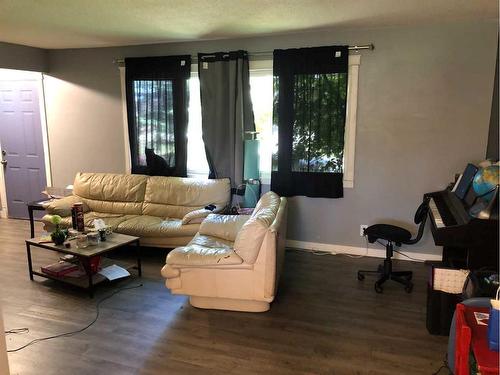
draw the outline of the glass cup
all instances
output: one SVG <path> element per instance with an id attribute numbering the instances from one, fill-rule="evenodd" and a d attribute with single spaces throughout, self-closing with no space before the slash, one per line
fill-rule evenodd
<path id="1" fill-rule="evenodd" d="M 73 229 L 68 229 L 68 237 L 72 238 L 76 238 L 80 233 L 77 230 Z"/>
<path id="2" fill-rule="evenodd" d="M 89 245 L 92 246 L 97 246 L 99 243 L 100 242 L 99 237 L 99 233 L 97 232 L 91 232 L 87 234 L 88 242 Z"/>
<path id="3" fill-rule="evenodd" d="M 87 235 L 83 234 L 81 234 L 76 237 L 76 247 L 82 249 L 88 247 L 89 243 L 88 244 L 88 239 Z"/>

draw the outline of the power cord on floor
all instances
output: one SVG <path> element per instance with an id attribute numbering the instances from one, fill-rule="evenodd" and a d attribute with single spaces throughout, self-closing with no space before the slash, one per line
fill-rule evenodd
<path id="1" fill-rule="evenodd" d="M 347 254 L 342 253 L 338 254 L 337 253 L 334 255 L 343 255 L 349 258 L 363 258 L 367 256 L 368 256 L 368 237 L 366 236 L 362 236 L 365 238 L 366 246 L 366 250 L 364 254 L 357 255 Z"/>
<path id="2" fill-rule="evenodd" d="M 453 374 L 450 370 L 448 366 L 445 364 L 446 365 L 442 365 L 436 372 L 432 373 L 432 375 L 438 375 L 441 371 L 443 369 L 447 369 L 449 375 L 453 375 Z"/>
<path id="3" fill-rule="evenodd" d="M 431 374 L 433 375 L 437 375 L 442 371 L 440 370 L 446 369 L 448 370 L 448 374 L 451 375 L 453 375 L 453 373 L 449 367 L 447 358 L 447 354 L 446 352 L 445 357 L 443 361 L 443 364 L 438 370 Z"/>
<path id="4" fill-rule="evenodd" d="M 366 250 L 364 255 L 360 255 L 344 254 L 338 254 L 340 255 L 344 255 L 351 258 L 362 258 L 368 256 L 369 248 L 368 242 L 368 238 L 365 234 L 364 236 L 366 245 Z"/>
<path id="5" fill-rule="evenodd" d="M 422 263 L 423 261 L 420 259 L 414 258 L 398 250 L 393 249 L 393 252 L 398 253 L 398 254 L 403 256 L 411 260 Z M 376 242 L 382 246 L 385 247 L 386 245 L 378 240 Z"/>
<path id="6" fill-rule="evenodd" d="M 368 241 L 366 236 L 365 235 L 366 245 L 366 250 L 365 254 L 357 255 L 343 253 L 339 253 L 328 251 L 323 251 L 312 249 L 307 249 L 295 248 L 295 250 L 306 252 L 316 256 L 321 256 L 330 255 L 334 256 L 335 255 L 340 255 L 352 258 L 362 258 L 368 255 L 368 250 L 369 252 L 368 245 Z"/>
<path id="7" fill-rule="evenodd" d="M 14 334 L 28 333 L 29 332 L 29 328 L 16 328 L 18 329 L 13 329 L 6 331 L 5 330 L 5 335 Z"/>
<path id="8" fill-rule="evenodd" d="M 410 260 L 422 263 L 423 261 L 420 259 L 415 258 L 408 256 L 408 255 L 397 250 L 392 250 L 395 252 L 405 257 L 410 259 Z"/>
<path id="9" fill-rule="evenodd" d="M 304 249 L 296 248 L 296 250 L 307 252 L 316 256 L 335 255 L 341 255 L 352 258 L 362 258 L 368 256 L 369 248 L 368 240 L 367 236 L 364 236 L 366 243 L 366 250 L 365 254 L 357 255 L 343 253 L 339 253 L 328 251 L 323 251 L 312 249 Z M 394 252 L 411 260 L 422 263 L 423 261 L 420 259 L 414 258 L 398 250 L 393 250 Z M 386 245 L 378 240 L 376 242 L 385 248 Z"/>
<path id="10" fill-rule="evenodd" d="M 12 353 L 20 351 L 36 343 L 53 339 L 63 337 L 68 337 L 82 332 L 86 330 L 96 323 L 100 315 L 100 305 L 107 300 L 119 293 L 127 290 L 134 289 L 144 286 L 142 283 L 137 285 L 120 288 L 109 295 L 103 298 L 96 303 L 96 314 L 93 320 L 87 325 L 80 329 L 59 334 L 35 339 L 31 341 L 26 344 L 14 349 L 7 350 L 8 353 Z M 30 332 L 28 328 L 21 328 L 17 329 L 12 329 L 4 332 L 7 334 L 17 334 L 26 332 Z"/>

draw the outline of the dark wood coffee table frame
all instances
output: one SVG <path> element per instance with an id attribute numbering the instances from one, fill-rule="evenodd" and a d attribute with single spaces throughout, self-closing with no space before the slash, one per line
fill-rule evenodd
<path id="1" fill-rule="evenodd" d="M 104 249 L 100 252 L 94 252 L 89 255 L 81 254 L 73 250 L 75 249 L 68 249 L 63 246 L 56 246 L 53 244 L 39 243 L 32 239 L 25 240 L 29 273 L 29 278 L 33 281 L 35 275 L 45 278 L 54 280 L 75 286 L 82 289 L 86 290 L 91 298 L 93 297 L 96 284 L 93 280 L 94 273 L 93 275 L 91 268 L 91 258 L 97 256 L 101 256 L 120 247 L 130 245 L 135 245 L 137 261 L 136 269 L 139 277 L 142 277 L 142 269 L 140 251 L 140 241 L 139 237 L 127 236 L 131 239 L 110 248 Z M 75 255 L 79 258 L 85 271 L 88 282 L 88 286 L 83 286 L 73 283 L 62 277 L 57 277 L 33 270 L 31 247 L 37 247 L 60 253 Z"/>
<path id="2" fill-rule="evenodd" d="M 30 202 L 27 204 L 29 220 L 30 224 L 30 238 L 34 238 L 35 237 L 34 216 L 34 211 L 43 211 L 45 210 L 44 203 L 47 203 L 52 201 L 56 199 L 54 198 L 46 198 L 42 199 Z"/>

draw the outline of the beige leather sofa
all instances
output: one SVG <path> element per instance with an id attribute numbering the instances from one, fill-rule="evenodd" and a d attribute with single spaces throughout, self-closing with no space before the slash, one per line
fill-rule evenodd
<path id="1" fill-rule="evenodd" d="M 71 208 L 74 203 L 83 202 L 85 226 L 91 226 L 93 220 L 97 218 L 103 219 L 116 232 L 141 237 L 141 245 L 171 248 L 187 244 L 198 231 L 201 221 L 211 213 L 223 211 L 230 204 L 230 179 L 218 179 L 206 180 L 172 177 L 153 177 L 142 175 L 135 175 L 96 173 L 77 173 L 74 182 L 73 195 L 50 203 L 45 207 L 48 212 L 42 219 L 47 230 L 52 230 L 51 215 L 58 214 L 63 218 L 62 227 L 71 227 Z M 203 208 L 211 203 L 217 207 L 213 212 Z"/>
<path id="2" fill-rule="evenodd" d="M 168 255 L 161 274 L 166 278 L 166 285 L 173 294 L 189 295 L 191 305 L 201 308 L 256 312 L 268 311 L 275 295 L 283 260 L 286 235 L 287 201 L 271 191 L 262 196 L 251 216 L 241 215 L 225 215 L 211 214 L 202 223 L 197 234 L 188 245 L 174 249 Z"/>

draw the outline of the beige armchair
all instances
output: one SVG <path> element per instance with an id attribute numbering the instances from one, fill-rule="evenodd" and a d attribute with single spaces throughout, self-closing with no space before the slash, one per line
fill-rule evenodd
<path id="1" fill-rule="evenodd" d="M 286 234 L 287 200 L 272 192 L 267 192 L 259 201 L 252 215 L 209 215 L 202 223 L 198 232 L 188 245 L 174 249 L 168 255 L 161 274 L 166 278 L 166 285 L 172 293 L 188 295 L 191 305 L 202 308 L 255 312 L 267 311 L 275 296 L 284 256 Z"/>

